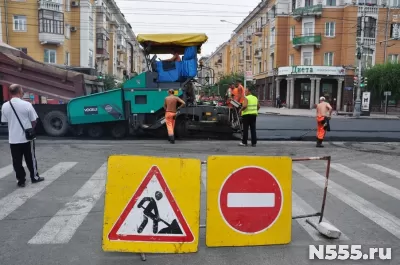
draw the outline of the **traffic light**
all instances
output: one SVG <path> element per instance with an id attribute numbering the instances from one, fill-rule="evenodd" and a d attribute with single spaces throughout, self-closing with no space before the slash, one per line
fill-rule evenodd
<path id="1" fill-rule="evenodd" d="M 360 83 L 360 87 L 366 87 L 367 85 L 368 78 L 366 77 L 361 77 Z"/>
<path id="2" fill-rule="evenodd" d="M 356 76 L 354 76 L 353 80 L 354 78 L 354 86 L 357 86 L 358 84 L 358 77 Z"/>
<path id="3" fill-rule="evenodd" d="M 104 80 L 103 79 L 103 75 L 100 71 L 97 76 L 97 80 L 100 81 Z"/>

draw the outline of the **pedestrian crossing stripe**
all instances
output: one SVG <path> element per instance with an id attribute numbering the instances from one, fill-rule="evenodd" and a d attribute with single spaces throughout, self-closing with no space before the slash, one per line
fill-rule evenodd
<path id="1" fill-rule="evenodd" d="M 159 169 L 157 166 L 153 166 L 149 171 L 141 184 L 127 205 L 112 229 L 108 236 L 109 240 L 134 241 L 150 242 L 187 243 L 194 241 L 194 237 L 192 232 L 180 210 L 178 205 Z"/>

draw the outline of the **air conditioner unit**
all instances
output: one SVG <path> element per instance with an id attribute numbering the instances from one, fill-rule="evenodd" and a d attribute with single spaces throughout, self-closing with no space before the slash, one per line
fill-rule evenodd
<path id="1" fill-rule="evenodd" d="M 77 28 L 75 27 L 70 27 L 70 31 L 72 32 L 76 32 L 77 30 Z"/>
<path id="2" fill-rule="evenodd" d="M 77 1 L 72 1 L 71 4 L 72 7 L 78 7 L 79 6 L 79 2 Z"/>

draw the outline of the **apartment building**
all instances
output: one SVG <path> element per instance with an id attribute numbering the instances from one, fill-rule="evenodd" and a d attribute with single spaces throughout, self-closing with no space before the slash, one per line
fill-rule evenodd
<path id="1" fill-rule="evenodd" d="M 353 77 L 357 70 L 358 63 L 357 54 L 361 39 L 361 28 L 364 30 L 364 50 L 362 54 L 363 70 L 378 63 L 383 63 L 388 60 L 397 61 L 400 53 L 400 40 L 384 41 L 399 36 L 400 20 L 400 0 L 360 0 L 356 1 L 346 0 L 277 0 L 275 1 L 262 1 L 244 20 L 235 30 L 236 34 L 230 38 L 230 69 L 234 72 L 252 71 L 252 79 L 258 90 L 258 95 L 263 104 L 273 106 L 278 96 L 290 108 L 312 108 L 317 103 L 320 96 L 325 96 L 337 110 L 343 110 L 352 104 L 356 93 L 353 88 Z"/>
<path id="2" fill-rule="evenodd" d="M 86 72 L 94 75 L 99 73 L 115 75 L 120 81 L 134 73 L 142 73 L 143 67 L 137 63 L 138 57 L 143 57 L 132 28 L 113 0 L 82 0 L 78 1 L 66 0 L 9 0 L 0 2 L 0 41 L 4 42 L 21 50 L 36 60 L 42 62 L 62 66 L 86 68 Z"/>
<path id="3" fill-rule="evenodd" d="M 0 3 L 1 25 L 2 23 L 0 39 L 4 42 L 23 51 L 36 60 L 47 63 L 58 65 L 75 66 L 89 68 L 94 68 L 95 60 L 95 17 L 94 0 L 70 1 L 72 0 L 55 0 L 51 1 L 41 0 L 11 0 Z"/>
<path id="4" fill-rule="evenodd" d="M 219 81 L 221 77 L 222 77 L 230 73 L 230 47 L 229 42 L 225 42 L 216 49 L 205 61 L 205 65 L 213 69 L 214 73 L 213 72 L 214 77 L 212 81 L 211 82 L 215 83 Z"/>
<path id="5" fill-rule="evenodd" d="M 115 75 L 120 82 L 126 78 L 130 78 L 133 74 L 142 72 L 142 67 L 138 67 L 137 60 L 140 60 L 141 52 L 135 35 L 130 24 L 126 21 L 125 17 L 113 0 L 100 0 L 96 1 L 97 7 L 96 40 L 97 44 L 96 49 L 96 57 L 97 71 L 101 74 Z"/>

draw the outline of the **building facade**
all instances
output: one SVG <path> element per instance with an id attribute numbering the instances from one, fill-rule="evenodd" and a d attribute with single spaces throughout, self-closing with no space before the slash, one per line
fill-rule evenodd
<path id="1" fill-rule="evenodd" d="M 134 72 L 138 73 L 142 72 L 142 67 L 138 67 L 135 61 L 140 53 L 135 35 L 121 12 L 113 0 L 82 0 L 78 1 L 66 0 L 9 0 L 0 2 L 0 41 L 19 49 L 38 61 L 59 66 L 67 66 L 92 69 L 91 73 L 96 74 L 101 73 L 114 75 L 120 80 Z"/>
<path id="2" fill-rule="evenodd" d="M 400 2 L 396 0 L 360 0 L 356 1 L 346 0 L 279 0 L 275 1 L 262 1 L 235 30 L 236 34 L 230 38 L 230 52 L 231 58 L 229 68 L 234 72 L 249 72 L 248 78 L 255 83 L 258 90 L 258 95 L 263 105 L 274 106 L 278 96 L 288 108 L 313 108 L 320 96 L 325 96 L 330 103 L 338 110 L 349 110 L 353 104 L 355 94 L 353 77 L 357 71 L 358 64 L 357 53 L 361 39 L 361 27 L 364 32 L 364 41 L 362 57 L 362 70 L 379 63 L 398 61 L 400 50 L 399 40 L 386 40 L 400 36 Z"/>

